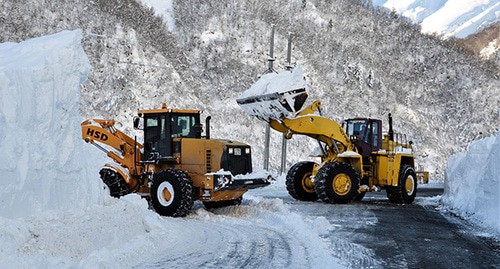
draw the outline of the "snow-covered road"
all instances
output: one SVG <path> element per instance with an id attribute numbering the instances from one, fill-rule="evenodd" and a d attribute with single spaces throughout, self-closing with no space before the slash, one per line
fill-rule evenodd
<path id="1" fill-rule="evenodd" d="M 217 268 L 340 268 L 340 264 L 348 268 L 428 268 L 437 265 L 441 268 L 465 268 L 494 266 L 500 263 L 500 257 L 496 254 L 500 249 L 499 241 L 490 234 L 451 214 L 438 206 L 443 189 L 442 184 L 433 184 L 421 187 L 415 205 L 398 205 L 389 203 L 384 192 L 368 194 L 363 201 L 345 205 L 332 205 L 319 202 L 306 202 L 296 201 L 288 195 L 284 186 L 284 178 L 280 179 L 270 187 L 254 190 L 247 194 L 242 206 L 208 211 L 199 206 L 185 221 L 190 222 L 190 243 L 185 239 L 174 249 L 150 262 L 139 264 L 137 268 L 194 267 Z"/>
<path id="2" fill-rule="evenodd" d="M 324 217 L 319 216 L 309 217 L 290 211 L 289 206 L 284 204 L 281 199 L 269 198 L 263 198 L 250 193 L 245 196 L 242 206 L 224 208 L 211 211 L 204 210 L 199 203 L 195 207 L 193 213 L 184 220 L 175 219 L 171 221 L 185 221 L 189 231 L 179 231 L 187 236 L 180 242 L 173 242 L 174 246 L 162 256 L 137 266 L 139 268 L 163 268 L 173 266 L 183 268 L 193 267 L 216 268 L 325 268 L 329 267 L 338 268 L 343 268 L 342 262 L 332 254 L 331 241 L 320 235 L 328 233 L 331 227 Z"/>
<path id="3" fill-rule="evenodd" d="M 388 201 L 385 192 L 368 193 L 363 201 L 344 205 L 332 205 L 319 202 L 303 202 L 292 199 L 286 192 L 279 188 L 280 183 L 268 189 L 257 190 L 263 198 L 277 197 L 282 200 L 292 213 L 302 214 L 305 218 L 324 217 L 329 224 L 331 230 L 327 233 L 320 236 L 331 242 L 330 248 L 333 256 L 345 262 L 349 268 L 496 268 L 500 262 L 500 241 L 495 236 L 495 232 L 486 228 L 481 228 L 457 216 L 440 202 L 443 191 L 443 183 L 434 182 L 427 185 L 421 185 L 414 204 L 406 205 L 393 204 Z"/>

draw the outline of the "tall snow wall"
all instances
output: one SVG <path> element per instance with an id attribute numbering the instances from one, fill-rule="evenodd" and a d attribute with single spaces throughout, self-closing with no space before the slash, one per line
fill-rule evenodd
<path id="1" fill-rule="evenodd" d="M 90 70 L 89 61 L 81 45 L 82 34 L 80 30 L 58 32 L 52 35 L 32 39 L 18 43 L 0 43 L 0 217 L 14 218 L 33 215 L 46 211 L 58 211 L 73 210 L 101 202 L 102 186 L 98 178 L 95 163 L 97 159 L 102 160 L 80 138 L 80 124 L 82 120 L 79 112 L 80 100 L 80 84 L 85 81 Z"/>
<path id="2" fill-rule="evenodd" d="M 492 229 L 500 234 L 500 131 L 496 137 L 490 137 L 475 141 L 470 145 L 466 151 L 454 155 L 449 159 L 445 174 L 445 186 L 444 193 L 442 202 L 455 210 L 464 217 L 470 217 L 476 220 L 485 227 Z"/>

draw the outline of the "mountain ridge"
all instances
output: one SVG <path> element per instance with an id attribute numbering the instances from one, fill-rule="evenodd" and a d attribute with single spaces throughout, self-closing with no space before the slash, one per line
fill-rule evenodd
<path id="1" fill-rule="evenodd" d="M 436 35 L 446 40 L 450 39 L 471 52 L 487 60 L 491 58 L 497 58 L 500 53 L 500 3 L 495 1 L 488 0 L 482 1 L 442 0 L 436 1 L 413 0 L 372 0 L 370 3 L 377 7 L 386 8 L 389 13 L 393 16 L 401 15 L 421 27 L 422 32 L 427 34 Z M 499 66 L 500 61 L 494 60 Z M 497 34 L 490 34 L 493 32 Z"/>

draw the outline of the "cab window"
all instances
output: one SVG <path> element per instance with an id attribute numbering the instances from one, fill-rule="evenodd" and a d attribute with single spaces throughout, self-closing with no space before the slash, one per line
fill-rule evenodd
<path id="1" fill-rule="evenodd" d="M 372 123 L 373 137 L 373 146 L 378 147 L 379 147 L 379 138 L 378 140 L 379 134 L 379 122 L 375 121 Z"/>
<path id="2" fill-rule="evenodd" d="M 346 128 L 347 134 L 349 137 L 353 136 L 357 138 L 358 139 L 363 139 L 365 135 L 366 127 L 367 123 L 366 120 L 351 120 L 347 122 L 347 126 Z"/>
<path id="3" fill-rule="evenodd" d="M 196 131 L 200 128 L 199 125 L 199 118 L 194 115 L 171 115 L 171 137 L 174 138 L 182 137 L 193 138 L 198 138 L 202 134 Z"/>
<path id="4" fill-rule="evenodd" d="M 157 127 L 158 125 L 158 118 L 156 117 L 152 118 L 147 118 L 146 123 L 146 128 Z"/>

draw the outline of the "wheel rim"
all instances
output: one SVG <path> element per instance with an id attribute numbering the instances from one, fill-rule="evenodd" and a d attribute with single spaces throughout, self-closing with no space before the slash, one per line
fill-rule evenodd
<path id="1" fill-rule="evenodd" d="M 351 189 L 351 180 L 349 176 L 346 174 L 342 173 L 335 176 L 332 182 L 332 186 L 335 193 L 342 196 L 348 194 Z"/>
<path id="2" fill-rule="evenodd" d="M 311 173 L 308 173 L 304 175 L 301 181 L 302 189 L 309 193 L 314 193 L 314 184 L 311 179 Z"/>
<path id="3" fill-rule="evenodd" d="M 172 185 L 168 182 L 165 181 L 160 184 L 157 191 L 157 195 L 159 203 L 163 206 L 167 206 L 171 205 L 174 199 L 175 195 L 174 189 Z"/>
<path id="4" fill-rule="evenodd" d="M 413 194 L 415 187 L 413 175 L 412 177 L 411 175 L 407 177 L 405 183 L 405 187 L 407 195 L 409 195 L 409 196 Z"/>

